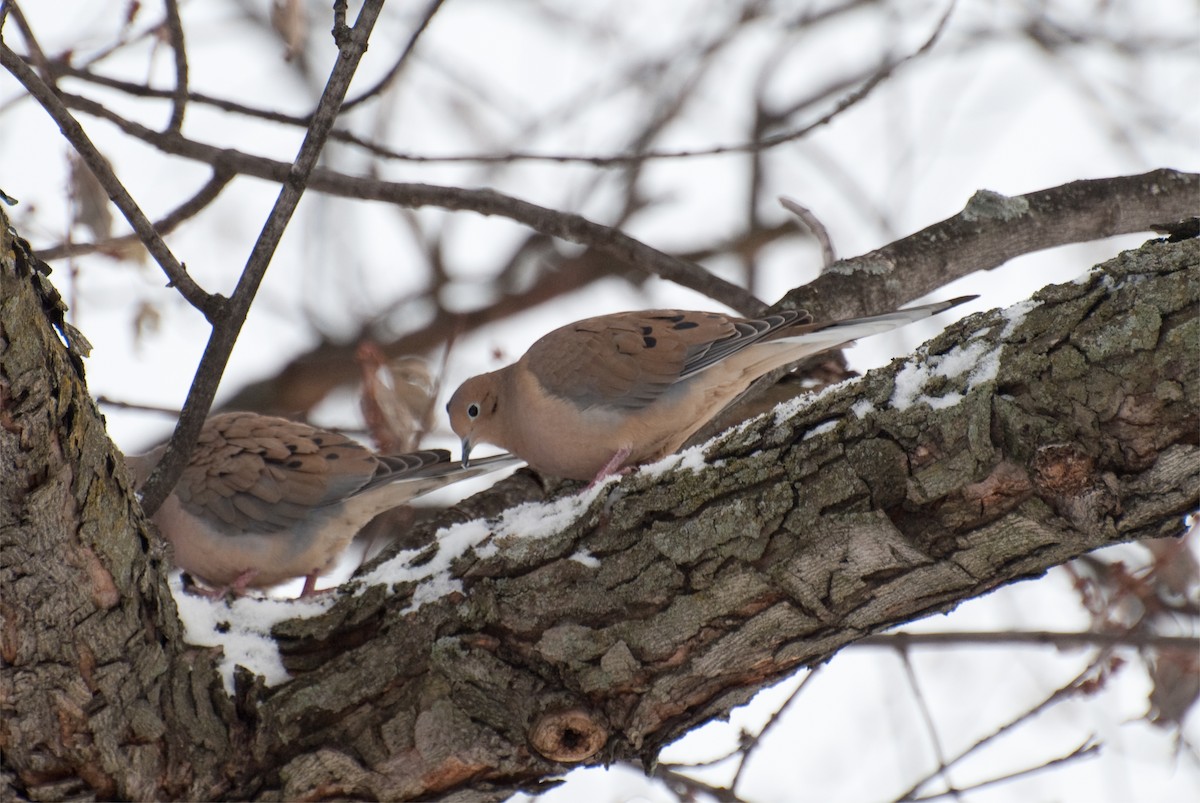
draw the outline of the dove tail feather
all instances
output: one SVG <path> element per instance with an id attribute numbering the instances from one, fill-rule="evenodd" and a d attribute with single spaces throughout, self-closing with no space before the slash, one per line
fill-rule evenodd
<path id="1" fill-rule="evenodd" d="M 802 344 L 831 348 L 876 334 L 881 334 L 935 315 L 977 298 L 977 294 L 924 305 L 892 311 L 887 313 L 832 322 L 817 330 L 777 338 L 778 342 Z"/>

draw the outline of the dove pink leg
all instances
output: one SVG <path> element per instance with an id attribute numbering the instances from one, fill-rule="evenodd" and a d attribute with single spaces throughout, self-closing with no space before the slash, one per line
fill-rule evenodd
<path id="1" fill-rule="evenodd" d="M 241 596 L 245 595 L 248 585 L 256 578 L 259 573 L 259 569 L 248 569 L 237 576 L 228 588 L 233 591 L 237 596 Z"/>
<path id="2" fill-rule="evenodd" d="M 620 468 L 631 453 L 631 446 L 624 446 L 616 452 L 589 483 L 587 487 L 589 489 L 595 486 L 607 477 L 613 474 L 624 474 L 630 471 L 632 467 Z"/>
<path id="3" fill-rule="evenodd" d="M 316 582 L 318 574 L 314 572 L 305 576 L 305 582 L 299 598 L 303 599 L 309 597 L 316 593 Z"/>

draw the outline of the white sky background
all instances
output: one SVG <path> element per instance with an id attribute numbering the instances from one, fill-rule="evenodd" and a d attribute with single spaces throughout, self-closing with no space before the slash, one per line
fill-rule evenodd
<path id="1" fill-rule="evenodd" d="M 961 0 L 935 51 L 903 67 L 865 101 L 807 137 L 769 152 L 762 196 L 774 220 L 787 218 L 774 197 L 794 197 L 824 221 L 841 256 L 865 252 L 951 215 L 979 188 L 1015 195 L 1080 179 L 1200 165 L 1200 13 L 1194 0 L 1115 0 L 1106 3 Z M 610 2 L 590 4 L 449 0 L 433 21 L 395 92 L 351 114 L 351 125 L 400 151 L 436 155 L 522 150 L 607 155 L 623 151 L 654 95 L 621 70 L 635 54 L 675 54 L 679 43 L 710 39 L 734 4 L 722 2 Z M 222 384 L 224 395 L 273 371 L 325 335 L 337 338 L 425 284 L 425 259 L 396 209 L 308 194 L 283 239 Z M 738 794 L 754 801 L 888 800 L 935 763 L 899 659 L 891 651 L 850 647 L 820 672 L 743 776 Z M 1181 800 L 1200 796 L 1200 767 L 1186 748 L 1176 755 L 1171 735 L 1134 720 L 1144 712 L 1148 681 L 1135 662 L 1094 698 L 1065 705 L 1026 725 L 951 775 L 961 785 L 1068 753 L 1092 733 L 1104 742 L 1103 756 L 967 795 L 967 800 Z M 785 102 L 887 55 L 908 54 L 924 43 L 945 7 L 941 2 L 872 3 L 809 34 L 788 36 L 777 19 L 761 21 L 723 50 L 686 108 L 653 144 L 658 150 L 744 142 L 763 54 L 779 51 L 766 96 Z M 53 278 L 95 349 L 86 366 L 92 393 L 144 404 L 180 406 L 209 332 L 201 317 L 167 288 L 157 265 L 88 257 L 56 264 Z M 914 649 L 912 658 L 946 753 L 953 755 L 1080 671 L 1087 655 L 1028 648 Z M 184 2 L 192 90 L 292 113 L 310 112 L 334 56 L 326 7 L 312 5 L 312 80 L 307 86 L 282 59 L 283 44 L 247 22 L 238 2 Z M 725 155 L 654 163 L 639 185 L 657 204 L 625 226 L 627 232 L 665 250 L 699 248 L 737 230 L 746 208 L 745 156 Z M 35 247 L 58 243 L 68 228 L 67 146 L 43 111 L 0 74 L 0 188 L 22 202 L 9 213 Z M 327 162 L 351 174 L 376 169 L 388 179 L 487 187 L 608 223 L 620 188 L 615 171 L 539 162 L 500 167 L 394 162 L 375 166 L 359 151 L 331 147 Z M 580 317 L 631 308 L 661 306 L 720 308 L 714 301 L 653 278 L 638 289 L 614 279 L 459 340 L 444 379 L 444 397 L 466 377 L 510 361 L 545 331 Z M 167 241 L 205 288 L 230 293 L 278 190 L 265 182 L 237 178 L 215 203 Z M 909 629 L 1082 629 L 1088 624 L 1062 570 L 1010 588 Z M 425 230 L 445 236 L 445 260 L 456 279 L 443 302 L 463 310 L 489 303 L 488 272 L 525 232 L 507 220 L 428 209 L 414 213 Z M 208 179 L 207 169 L 130 142 L 106 122 L 79 119 L 152 220 L 175 206 Z M 971 292 L 984 296 L 964 311 L 1011 305 L 1047 283 L 1064 281 L 1146 238 L 1135 236 L 1032 255 L 943 289 L 942 297 Z M 126 4 L 107 0 L 56 0 L 22 4 L 47 54 L 74 48 L 79 61 L 112 41 Z M 191 105 L 183 130 L 192 139 L 284 160 L 294 158 L 301 132 Z M 662 761 L 704 760 L 733 748 L 741 726 L 756 728 L 798 682 L 793 679 L 664 752 Z M 1113 47 L 1066 48 L 1054 56 L 1009 30 L 1045 6 L 1050 19 L 1125 41 L 1150 42 L 1137 60 L 1122 59 Z M 631 771 L 581 772 L 546 800 L 672 800 L 661 787 Z M 421 4 L 392 2 L 377 29 L 350 96 L 375 83 L 407 41 Z M 753 291 L 768 301 L 817 274 L 817 247 L 791 244 L 770 250 Z M 100 73 L 170 87 L 171 51 L 147 39 L 102 62 Z M 120 447 L 136 452 L 169 431 L 165 417 L 105 409 L 111 432 Z M 170 107 L 63 80 L 62 88 L 105 99 L 116 111 L 155 127 L 165 126 Z M 906 351 L 944 323 L 856 348 L 850 360 L 864 369 Z M 357 413 L 347 392 L 322 407 L 317 423 L 356 427 Z M 137 341 L 133 336 L 134 309 L 145 301 L 162 313 L 161 331 Z M 430 310 L 409 303 L 388 322 L 399 332 L 419 328 Z M 1154 44 L 1188 30 L 1198 34 L 1187 51 Z M 158 19 L 158 5 L 148 3 L 136 31 Z M 686 76 L 691 64 L 668 62 L 667 76 Z M 726 765 L 703 776 L 724 784 L 732 772 Z M 19 51 L 21 39 L 10 20 L 3 35 Z M 803 123 L 828 110 L 849 89 L 836 93 Z M 1192 716 L 1186 737 L 1200 744 L 1200 727 Z M 558 23 L 545 23 L 544 7 L 560 8 Z M 738 281 L 737 265 L 709 265 Z M 426 445 L 453 447 L 446 431 Z M 261 16 L 265 2 L 244 4 Z"/>

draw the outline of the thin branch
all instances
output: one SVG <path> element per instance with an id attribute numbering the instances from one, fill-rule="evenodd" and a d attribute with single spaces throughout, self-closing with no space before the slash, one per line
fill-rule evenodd
<path id="1" fill-rule="evenodd" d="M 179 415 L 181 410 L 178 409 L 155 405 L 150 405 L 124 401 L 112 398 L 102 394 L 96 397 L 97 404 L 114 408 L 115 409 L 162 414 L 176 419 Z"/>
<path id="2" fill-rule="evenodd" d="M 210 179 L 190 198 L 159 220 L 153 224 L 156 231 L 165 236 L 201 211 L 214 201 L 233 178 L 234 174 L 228 170 L 217 168 Z M 140 238 L 135 235 L 126 235 L 88 243 L 67 242 L 39 250 L 39 254 L 46 260 L 77 256 L 97 252 L 118 251 L 135 242 L 140 242 Z"/>
<path id="3" fill-rule="evenodd" d="M 871 635 L 854 642 L 855 647 L 887 647 L 902 650 L 909 646 L 944 647 L 1027 645 L 1066 648 L 1131 646 L 1136 647 L 1194 649 L 1200 646 L 1200 640 L 1193 637 L 1164 635 L 1143 631 L 1108 632 L 1008 631 L 1004 632 L 953 632 L 915 633 L 901 632 Z"/>
<path id="4" fill-rule="evenodd" d="M 905 676 L 914 697 L 938 764 L 936 773 L 946 785 L 948 792 L 957 800 L 961 799 L 961 793 L 955 786 L 948 773 L 949 768 L 939 734 L 927 701 L 919 683 L 909 655 L 907 649 L 900 649 L 899 653 Z"/>
<path id="5" fill-rule="evenodd" d="M 340 52 L 294 164 L 290 166 L 277 200 L 252 251 L 236 288 L 228 303 L 226 316 L 215 325 L 166 452 L 141 490 L 143 506 L 148 514 L 155 512 L 183 471 L 213 401 L 221 377 L 271 258 L 304 192 L 365 49 L 384 0 L 366 0 L 352 29 L 335 28 L 334 35 Z"/>
<path id="6" fill-rule="evenodd" d="M 52 81 L 51 64 L 41 47 L 19 5 L 13 0 L 5 0 L 0 11 L 5 16 L 0 16 L 0 24 L 9 13 L 10 13 L 24 40 L 29 51 L 29 60 Z M 2 34 L 2 27 L 0 27 L 0 34 Z"/>
<path id="7" fill-rule="evenodd" d="M 1068 754 L 1046 761 L 1039 765 L 1016 771 L 980 782 L 959 790 L 951 790 L 913 799 L 914 803 L 940 799 L 953 793 L 957 796 L 961 792 L 971 792 L 1046 770 L 1059 765 L 1082 758 L 1095 757 L 1099 755 L 1100 745 L 1094 742 L 1090 738 Z"/>
<path id="8" fill-rule="evenodd" d="M 142 9 L 141 3 L 130 3 L 126 5 L 123 25 L 113 41 L 106 44 L 86 58 L 82 64 L 85 69 L 109 59 L 124 49 L 150 38 L 159 39 L 161 30 L 167 23 L 165 17 L 147 25 L 138 31 L 134 31 L 135 22 Z M 171 97 L 169 92 L 166 96 Z"/>
<path id="9" fill-rule="evenodd" d="M 609 155 L 543 154 L 524 151 L 509 151 L 501 154 L 423 155 L 400 153 L 349 132 L 335 131 L 330 137 L 364 148 L 377 156 L 418 163 L 510 163 L 520 161 L 543 161 L 557 163 L 577 163 L 600 167 L 617 167 L 654 160 L 690 159 L 719 155 L 762 152 L 794 141 L 831 122 L 848 109 L 863 101 L 881 84 L 905 64 L 929 52 L 939 39 L 955 6 L 952 1 L 928 38 L 917 50 L 876 70 L 860 87 L 841 99 L 832 110 L 809 124 L 746 142 L 702 148 L 658 151 L 639 151 Z M 309 118 L 256 109 L 235 102 L 190 92 L 187 99 L 270 121 L 300 126 L 308 124 Z M 51 65 L 56 74 L 66 74 L 140 96 L 169 97 L 172 93 L 101 76 L 64 64 Z M 385 88 L 401 67 L 411 47 L 443 0 L 434 0 L 405 51 L 387 76 L 361 96 L 344 104 L 344 109 L 357 105 Z"/>
<path id="10" fill-rule="evenodd" d="M 55 78 L 68 77 L 123 92 L 133 97 L 157 99 L 172 99 L 175 95 L 175 90 L 166 90 L 102 75 L 85 68 L 61 60 L 49 63 L 49 72 Z M 211 106 L 221 111 L 237 113 L 260 120 L 306 128 L 310 120 L 310 115 L 291 115 L 249 106 L 230 100 L 219 98 L 189 89 L 186 95 L 188 103 Z M 330 138 L 342 138 L 342 134 L 335 130 Z"/>
<path id="11" fill-rule="evenodd" d="M 1139 175 L 1080 181 L 1011 198 L 981 191 L 960 214 L 869 254 L 840 261 L 815 281 L 790 293 L 783 304 L 811 310 L 821 319 L 843 318 L 893 308 L 971 272 L 993 268 L 1016 256 L 1054 246 L 1151 229 L 1151 224 L 1194 215 L 1200 174 L 1161 169 Z M 323 168 L 313 172 L 309 187 L 328 194 L 364 200 L 382 200 L 408 207 L 432 206 L 508 217 L 546 234 L 592 247 L 637 267 L 718 299 L 744 314 L 759 314 L 763 307 L 748 291 L 620 234 L 609 238 L 610 229 L 577 216 L 546 209 L 491 190 L 472 190 L 424 184 L 403 184 L 349 176 Z M 64 94 L 68 102 L 86 112 L 110 120 L 127 133 L 173 155 L 226 166 L 241 174 L 280 182 L 286 177 L 288 164 L 157 132 L 125 119 L 89 99 Z M 943 248 L 929 249 L 929 242 L 943 243 Z"/>
<path id="12" fill-rule="evenodd" d="M 166 14 L 166 25 L 170 33 L 170 42 L 174 56 L 175 70 L 175 86 L 172 92 L 173 101 L 171 118 L 168 124 L 168 130 L 177 132 L 181 130 L 187 103 L 188 89 L 188 66 L 186 54 L 184 33 L 178 7 L 178 0 L 165 0 Z"/>
<path id="13" fill-rule="evenodd" d="M 0 41 L 0 65 L 6 68 L 44 108 L 87 165 L 168 277 L 170 285 L 174 287 L 212 323 L 223 309 L 224 300 L 220 295 L 210 294 L 193 281 L 182 264 L 178 262 L 159 234 L 115 174 L 107 160 L 103 157 L 53 89 L 39 78 L 26 64 L 24 60 L 4 43 Z"/>
<path id="14" fill-rule="evenodd" d="M 682 800 L 694 800 L 697 793 L 710 796 L 721 803 L 743 803 L 743 799 L 738 796 L 730 789 L 714 786 L 699 780 L 692 778 L 665 765 L 656 765 L 650 774 L 665 784 Z"/>
<path id="15" fill-rule="evenodd" d="M 591 221 L 579 215 L 557 211 L 487 189 L 466 189 L 424 184 L 396 183 L 338 173 L 324 167 L 313 170 L 309 183 L 312 189 L 341 197 L 383 201 L 406 207 L 434 206 L 455 211 L 473 211 L 486 216 L 496 215 L 509 218 L 550 236 L 594 248 L 633 267 L 697 291 L 748 315 L 760 314 L 767 306 L 745 289 L 712 274 L 698 265 L 691 264 L 653 248 L 608 226 Z M 79 96 L 64 95 L 74 107 L 114 123 L 131 136 L 149 143 L 166 153 L 226 167 L 240 174 L 276 181 L 285 181 L 290 167 L 287 163 L 196 142 L 173 133 L 164 134 L 123 118 L 96 102 Z"/>
<path id="16" fill-rule="evenodd" d="M 740 760 L 738 768 L 727 789 L 734 791 L 752 755 L 768 733 L 778 724 L 784 714 L 798 697 L 801 691 L 822 667 L 816 665 L 805 677 L 784 703 L 768 720 L 757 734 L 750 734 L 743 731 L 742 738 L 736 748 L 724 754 L 700 761 L 693 761 L 685 764 L 665 762 L 661 765 L 670 769 L 683 771 L 711 767 L 725 762 L 736 757 Z"/>
<path id="17" fill-rule="evenodd" d="M 874 253 L 894 254 L 894 274 L 917 273 L 908 285 L 893 277 L 849 277 L 827 273 L 814 282 L 820 293 L 801 288 L 788 296 L 823 319 L 845 317 L 896 307 L 949 281 L 985 267 L 1000 254 L 1008 259 L 1030 250 L 1148 229 L 1156 222 L 1191 214 L 1200 185 L 1200 175 L 1161 170 L 1141 175 L 1069 184 L 1010 199 L 1035 209 L 1056 210 L 1051 214 L 970 224 L 978 249 L 942 238 L 942 247 L 957 251 L 958 258 L 944 262 L 934 260 L 928 247 L 928 232 L 957 232 L 959 215 Z M 326 342 L 296 358 L 274 376 L 249 385 L 230 403 L 258 410 L 308 409 L 335 387 L 354 380 L 357 375 L 348 359 L 353 347 Z M 525 309 L 593 280 L 598 273 L 592 266 L 607 251 L 599 246 L 577 259 L 564 261 L 566 269 L 548 275 L 525 292 L 504 297 L 491 307 L 460 315 L 457 324 L 465 331 L 498 319 L 508 311 Z M 442 205 L 444 198 L 454 197 L 454 208 L 474 209 L 475 191 L 417 185 L 391 185 L 390 193 L 411 194 L 403 206 Z M 441 343 L 444 312 L 421 330 L 410 332 L 383 346 L 389 354 L 421 353 Z M 380 183 L 318 171 L 310 186 L 339 195 L 377 189 Z M 537 221 L 529 221 L 531 228 L 538 229 Z"/>
<path id="18" fill-rule="evenodd" d="M 1026 722 L 1060 701 L 1088 691 L 1094 683 L 1092 674 L 1108 660 L 1109 653 L 1106 649 L 1099 655 L 1080 673 L 1066 684 L 1053 691 L 1039 703 L 994 731 L 978 740 L 934 772 L 924 776 L 894 799 L 899 803 L 915 801 L 917 793 L 925 784 L 1004 734 Z"/>
<path id="19" fill-rule="evenodd" d="M 766 737 L 779 723 L 785 714 L 799 698 L 800 694 L 821 669 L 821 665 L 813 667 L 784 703 L 768 720 L 756 735 L 749 737 L 743 744 L 743 755 L 735 774 L 729 785 L 731 790 L 736 790 L 742 776 L 754 753 Z"/>
<path id="20" fill-rule="evenodd" d="M 685 159 L 730 154 L 761 152 L 802 138 L 814 130 L 830 123 L 844 112 L 864 100 L 900 67 L 930 51 L 945 29 L 956 3 L 952 0 L 927 40 L 913 53 L 883 66 L 870 76 L 860 87 L 844 97 L 827 113 L 811 123 L 766 137 L 740 143 L 692 149 L 649 151 L 601 156 L 562 154 L 541 154 L 518 151 L 490 155 L 486 154 L 454 156 L 420 156 L 394 152 L 372 146 L 376 154 L 416 162 L 509 162 L 535 160 L 564 163 L 569 162 L 586 164 L 597 167 L 612 167 L 653 160 Z M 359 145 L 366 147 L 368 143 L 360 141 Z"/>
<path id="21" fill-rule="evenodd" d="M 793 199 L 786 196 L 781 196 L 778 201 L 786 209 L 794 214 L 808 231 L 816 238 L 822 249 L 823 263 L 823 269 L 826 269 L 836 261 L 836 252 L 827 229 L 816 215 Z"/>
<path id="22" fill-rule="evenodd" d="M 431 0 L 416 28 L 392 68 L 373 86 L 369 88 L 357 97 L 348 100 L 342 104 L 341 112 L 349 111 L 364 102 L 372 98 L 390 86 L 406 63 L 418 40 L 443 4 L 444 0 Z"/>

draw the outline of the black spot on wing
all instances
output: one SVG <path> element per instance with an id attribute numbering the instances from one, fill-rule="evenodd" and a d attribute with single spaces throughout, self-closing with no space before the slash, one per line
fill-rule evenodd
<path id="1" fill-rule="evenodd" d="M 677 330 L 686 330 L 698 327 L 698 323 L 691 321 L 681 321 L 672 325 L 672 329 Z"/>
<path id="2" fill-rule="evenodd" d="M 646 348 L 654 348 L 657 343 L 657 339 L 648 335 L 643 338 L 643 342 Z"/>

